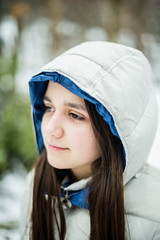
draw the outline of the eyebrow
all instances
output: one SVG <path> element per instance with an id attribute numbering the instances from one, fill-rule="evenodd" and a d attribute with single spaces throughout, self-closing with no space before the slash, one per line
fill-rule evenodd
<path id="1" fill-rule="evenodd" d="M 45 95 L 43 98 L 43 102 L 45 100 L 51 102 L 52 102 L 50 98 Z"/>
<path id="2" fill-rule="evenodd" d="M 64 104 L 64 106 L 73 108 L 85 111 L 87 111 L 85 106 L 82 105 L 82 104 L 71 102 L 65 101 Z M 51 99 L 49 97 L 45 96 L 44 95 L 43 100 L 50 101 L 48 102 L 52 103 Z"/>

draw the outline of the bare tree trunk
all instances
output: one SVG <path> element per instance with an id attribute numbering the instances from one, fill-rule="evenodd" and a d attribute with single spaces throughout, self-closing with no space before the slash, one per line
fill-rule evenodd
<path id="1" fill-rule="evenodd" d="M 107 0 L 101 0 L 101 2 L 99 1 L 101 9 L 102 15 L 102 24 L 103 26 L 106 30 L 108 36 L 108 40 L 116 42 L 118 37 L 119 32 L 121 25 L 121 10 L 122 0 L 111 0 L 105 1 Z M 97 3 L 98 5 L 98 2 Z"/>
<path id="2" fill-rule="evenodd" d="M 0 26 L 1 28 L 1 24 L 3 16 L 4 14 L 5 16 L 5 12 L 4 5 L 5 5 L 3 0 L 0 0 Z M 3 41 L 1 35 L 0 38 L 0 57 L 2 55 Z"/>
<path id="3" fill-rule="evenodd" d="M 51 34 L 53 38 L 53 49 L 54 55 L 58 55 L 58 54 L 60 50 L 60 35 L 57 30 L 57 27 L 60 22 L 62 18 L 62 5 L 61 0 L 49 0 L 49 5 L 48 3 L 49 11 L 49 16 L 51 20 Z"/>
<path id="4" fill-rule="evenodd" d="M 145 33 L 146 33 L 147 29 L 146 28 L 146 22 L 147 18 L 146 13 L 147 15 L 149 4 L 148 6 L 149 1 L 143 0 L 135 0 L 131 2 L 129 2 L 126 0 L 125 2 L 127 7 L 130 14 L 130 20 L 129 24 L 131 27 L 131 28 L 135 35 L 135 42 L 136 48 L 143 51 L 144 50 L 144 46 L 142 38 L 142 34 Z"/>

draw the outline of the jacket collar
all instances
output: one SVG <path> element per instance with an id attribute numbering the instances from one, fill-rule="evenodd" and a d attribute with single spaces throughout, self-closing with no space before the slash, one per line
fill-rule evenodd
<path id="1" fill-rule="evenodd" d="M 65 178 L 62 184 L 61 189 L 61 197 L 62 201 L 66 208 L 68 208 L 72 206 L 72 205 L 87 209 L 88 209 L 88 204 L 87 202 L 89 190 L 88 183 L 90 181 L 91 177 L 89 178 L 80 180 L 80 181 L 73 183 L 70 182 L 68 178 Z"/>

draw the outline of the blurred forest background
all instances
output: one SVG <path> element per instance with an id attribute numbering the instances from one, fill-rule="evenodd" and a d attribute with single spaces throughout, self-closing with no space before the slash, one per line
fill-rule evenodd
<path id="1" fill-rule="evenodd" d="M 32 128 L 31 114 L 27 82 L 43 65 L 67 49 L 75 45 L 84 41 L 102 40 L 118 42 L 142 50 L 149 60 L 152 66 L 154 74 L 154 84 L 158 89 L 160 85 L 160 0 L 135 0 L 133 1 L 121 0 L 26 0 L 0 0 L 0 176 L 2 180 L 7 171 L 19 171 L 25 173 L 30 170 L 36 158 L 37 154 Z M 10 225 L 1 223 L 0 218 L 0 228 L 4 228 L 13 229 L 16 225 L 14 221 Z M 13 239 L 13 233 L 11 238 L 3 238 L 6 239 Z M 0 195 L 2 192 L 2 188 L 0 188 Z"/>

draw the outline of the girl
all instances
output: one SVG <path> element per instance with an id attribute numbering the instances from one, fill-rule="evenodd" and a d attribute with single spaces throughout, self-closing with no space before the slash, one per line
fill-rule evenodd
<path id="1" fill-rule="evenodd" d="M 42 240 L 58 239 L 73 240 L 122 240 L 126 239 L 139 240 L 160 239 L 160 174 L 159 170 L 150 166 L 146 163 L 155 135 L 157 123 L 157 111 L 155 98 L 151 84 L 152 74 L 148 61 L 140 51 L 118 44 L 106 42 L 86 42 L 69 50 L 48 64 L 36 75 L 29 82 L 30 95 L 33 111 L 33 119 L 39 156 L 33 171 L 29 175 L 28 191 L 26 195 L 25 209 L 27 209 L 23 234 L 23 239 Z"/>

